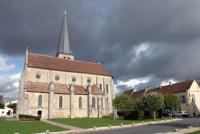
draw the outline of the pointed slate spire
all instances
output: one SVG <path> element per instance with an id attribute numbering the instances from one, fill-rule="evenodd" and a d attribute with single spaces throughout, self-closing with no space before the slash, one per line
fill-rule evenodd
<path id="1" fill-rule="evenodd" d="M 57 52 L 57 55 L 62 54 L 70 54 L 69 45 L 69 41 L 68 30 L 67 21 L 66 12 L 65 10 L 64 17 L 62 27 L 61 32 L 59 44 Z"/>

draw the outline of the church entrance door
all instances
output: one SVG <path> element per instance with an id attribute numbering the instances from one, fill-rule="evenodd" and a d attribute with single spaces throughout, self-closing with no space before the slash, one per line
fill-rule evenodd
<path id="1" fill-rule="evenodd" d="M 40 109 L 37 113 L 37 115 L 40 119 L 42 116 L 42 111 Z"/>

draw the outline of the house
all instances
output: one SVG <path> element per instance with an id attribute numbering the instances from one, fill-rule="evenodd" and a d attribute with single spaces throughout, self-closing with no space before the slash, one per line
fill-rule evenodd
<path id="1" fill-rule="evenodd" d="M 13 115 L 13 109 L 6 107 L 4 109 L 0 109 L 0 117 L 12 117 Z"/>
<path id="2" fill-rule="evenodd" d="M 141 90 L 136 91 L 134 90 L 129 90 L 124 92 L 124 96 L 125 95 L 129 96 L 135 99 L 146 94 L 146 93 L 153 92 L 159 92 L 163 94 L 167 94 L 167 93 L 176 95 L 180 100 L 181 105 L 180 106 L 180 111 L 186 111 L 188 112 L 190 116 L 196 116 L 200 115 L 200 88 L 198 84 L 195 80 L 188 80 L 186 81 L 180 82 L 173 84 L 169 83 L 171 84 L 165 86 L 161 86 L 156 88 L 149 89 L 149 88 Z"/>
<path id="3" fill-rule="evenodd" d="M 24 67 L 19 86 L 18 99 L 17 111 L 17 115 L 22 114 L 37 116 L 39 116 L 44 119 L 59 118 L 91 117 L 101 117 L 109 114 L 113 112 L 112 101 L 114 99 L 115 95 L 113 77 L 101 64 L 84 61 L 76 60 L 69 47 L 68 30 L 66 13 L 65 13 L 62 26 L 58 48 L 56 56 L 51 56 L 38 54 L 34 53 L 30 53 L 28 49 L 26 51 Z"/>

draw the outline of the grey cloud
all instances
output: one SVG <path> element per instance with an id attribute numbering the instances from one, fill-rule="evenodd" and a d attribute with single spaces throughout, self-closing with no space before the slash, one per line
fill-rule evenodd
<path id="1" fill-rule="evenodd" d="M 55 55 L 58 43 L 59 36 L 64 10 L 67 9 L 67 13 L 69 25 L 70 44 L 75 56 L 80 59 L 90 60 L 96 62 L 101 62 L 114 76 L 115 80 L 127 80 L 133 78 L 138 78 L 151 76 L 150 84 L 155 85 L 164 80 L 171 78 L 178 80 L 184 80 L 199 77 L 200 73 L 200 62 L 198 62 L 200 45 L 199 34 L 200 36 L 200 7 L 199 9 L 200 2 L 195 0 L 153 0 L 149 1 L 145 0 L 84 0 L 61 0 L 57 1 L 53 0 L 20 0 L 16 1 L 2 0 L 0 3 L 0 52 L 9 56 L 22 55 L 27 45 L 29 45 L 31 51 L 44 54 Z M 138 46 L 145 42 L 150 43 L 153 47 L 148 50 L 153 52 L 148 56 L 142 53 L 135 63 L 129 62 L 136 57 L 136 50 Z"/>

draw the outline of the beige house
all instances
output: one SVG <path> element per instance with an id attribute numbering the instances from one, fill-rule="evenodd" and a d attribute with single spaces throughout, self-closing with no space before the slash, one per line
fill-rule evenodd
<path id="1" fill-rule="evenodd" d="M 75 60 L 75 59 L 69 48 L 68 32 L 66 14 L 65 14 L 63 23 L 59 45 L 56 57 L 49 56 L 32 53 L 30 53 L 26 50 L 24 70 L 21 76 L 20 84 L 19 88 L 18 99 L 17 114 L 24 114 L 28 115 L 41 116 L 41 118 L 58 118 L 91 117 L 102 117 L 103 115 L 107 115 L 113 112 L 112 101 L 114 99 L 115 95 L 113 79 L 112 75 L 107 72 L 104 67 L 100 64 L 90 62 Z"/>
<path id="2" fill-rule="evenodd" d="M 198 84 L 195 80 L 189 80 L 185 81 L 173 84 L 170 84 L 166 86 L 161 86 L 156 88 L 150 89 L 147 88 L 147 89 L 137 91 L 133 90 L 129 90 L 124 92 L 124 95 L 130 96 L 134 98 L 137 98 L 144 95 L 149 92 L 161 92 L 162 94 L 166 94 L 168 93 L 176 95 L 178 97 L 179 97 L 181 105 L 180 106 L 180 111 L 186 111 L 188 112 L 190 116 L 196 116 L 200 115 L 200 88 Z"/>

